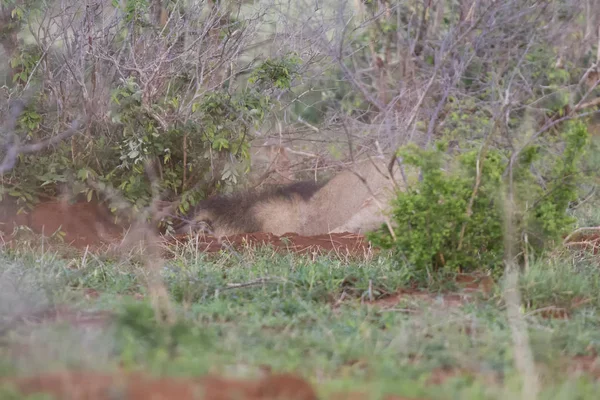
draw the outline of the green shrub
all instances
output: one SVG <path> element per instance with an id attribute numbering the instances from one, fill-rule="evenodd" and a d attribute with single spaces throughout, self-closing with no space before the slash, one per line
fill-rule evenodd
<path id="1" fill-rule="evenodd" d="M 471 268 L 481 265 L 495 266 L 502 262 L 502 236 L 501 215 L 498 208 L 497 195 L 503 166 L 499 152 L 493 151 L 488 152 L 482 167 L 482 184 L 474 201 L 471 216 L 467 216 L 467 209 L 473 190 L 475 163 L 477 159 L 477 152 L 470 152 L 459 157 L 458 171 L 451 174 L 442 172 L 443 161 L 449 161 L 441 146 L 433 150 L 423 150 L 411 146 L 401 150 L 399 155 L 403 157 L 403 163 L 420 168 L 422 179 L 416 184 L 397 196 L 392 203 L 392 217 L 395 227 L 396 241 L 392 240 L 390 233 L 383 228 L 369 235 L 369 239 L 376 245 L 393 250 L 395 254 L 421 270 L 432 268 Z"/>
<path id="2" fill-rule="evenodd" d="M 392 219 L 396 241 L 385 226 L 368 235 L 373 244 L 391 250 L 401 260 L 409 263 L 419 270 L 455 270 L 468 271 L 483 267 L 499 273 L 503 268 L 504 242 L 502 200 L 507 177 L 508 155 L 499 150 L 488 149 L 482 158 L 478 150 L 469 151 L 453 158 L 445 153 L 442 145 L 433 150 L 424 150 L 410 145 L 398 151 L 405 165 L 414 166 L 420 169 L 421 175 L 419 182 L 400 192 L 392 202 Z M 564 151 L 558 155 L 543 151 L 537 146 L 526 147 L 519 157 L 513 171 L 513 184 L 515 195 L 514 223 L 518 237 L 517 241 L 524 254 L 535 254 L 554 247 L 559 239 L 572 228 L 574 221 L 568 214 L 568 205 L 577 198 L 580 179 L 579 164 L 588 142 L 588 131 L 582 122 L 567 123 L 564 135 Z M 533 170 L 545 169 L 548 173 L 543 184 Z M 480 184 L 476 186 L 478 162 L 481 169 Z"/>

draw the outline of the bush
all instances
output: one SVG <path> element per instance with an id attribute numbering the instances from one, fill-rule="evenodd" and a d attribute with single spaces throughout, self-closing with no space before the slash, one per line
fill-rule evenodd
<path id="1" fill-rule="evenodd" d="M 445 153 L 443 146 L 439 145 L 433 150 L 424 150 L 411 146 L 401 149 L 398 155 L 403 158 L 403 163 L 420 168 L 421 178 L 418 183 L 399 193 L 392 203 L 392 218 L 396 238 L 395 242 L 386 226 L 368 235 L 373 244 L 390 250 L 402 261 L 410 263 L 418 270 L 454 270 L 467 271 L 485 267 L 497 273 L 502 271 L 504 238 L 502 202 L 503 196 L 502 188 L 506 186 L 508 158 L 504 151 L 488 149 L 482 158 L 478 150 L 469 151 L 453 158 Z M 577 185 L 582 176 L 578 166 L 587 146 L 589 134 L 583 122 L 573 122 L 565 126 L 564 149 L 558 156 L 549 151 L 544 153 L 537 145 L 525 148 L 517 161 L 513 175 L 515 194 L 515 225 L 519 245 L 525 254 L 535 254 L 553 248 L 561 237 L 572 228 L 574 221 L 568 214 L 568 205 L 577 198 Z M 533 171 L 544 169 L 548 169 L 548 176 L 542 181 Z M 478 159 L 480 167 L 480 184 L 476 185 Z M 443 166 L 454 166 L 451 170 L 444 171 Z"/>
<path id="2" fill-rule="evenodd" d="M 151 182 L 147 174 L 146 164 L 150 163 L 158 178 L 157 182 L 161 193 L 174 199 L 181 197 L 180 211 L 185 212 L 194 203 L 213 192 L 234 188 L 250 161 L 249 145 L 255 129 L 263 123 L 274 104 L 268 92 L 272 87 L 287 89 L 296 72 L 291 68 L 298 59 L 289 57 L 282 60 L 269 60 L 259 65 L 245 88 L 231 94 L 224 89 L 207 92 L 191 104 L 191 111 L 184 119 L 181 103 L 187 94 L 180 90 L 165 89 L 162 97 L 150 106 L 143 101 L 144 94 L 137 80 L 131 77 L 113 86 L 110 97 L 111 109 L 107 120 L 102 118 L 92 121 L 85 135 L 78 135 L 46 151 L 33 154 L 21 154 L 15 167 L 5 175 L 0 188 L 0 202 L 4 196 L 15 198 L 23 211 L 33 205 L 39 196 L 54 197 L 59 193 L 62 185 L 69 184 L 73 194 L 82 194 L 90 201 L 94 196 L 103 197 L 88 183 L 92 182 L 102 191 L 114 187 L 136 209 L 147 206 L 152 198 Z M 50 136 L 45 126 L 55 126 L 55 131 L 61 130 L 44 96 L 37 96 L 19 117 L 18 126 L 23 143 L 35 142 Z"/>
<path id="3" fill-rule="evenodd" d="M 501 156 L 497 151 L 490 151 L 484 161 L 482 171 L 482 184 L 474 201 L 471 216 L 467 216 L 467 209 L 473 190 L 474 164 L 477 158 L 477 152 L 470 152 L 458 157 L 459 169 L 451 174 L 442 172 L 443 161 L 449 161 L 440 145 L 434 150 L 424 150 L 413 147 L 407 147 L 398 152 L 404 163 L 420 168 L 422 178 L 418 183 L 399 194 L 392 202 L 392 217 L 395 227 L 396 241 L 392 240 L 390 233 L 383 228 L 369 235 L 369 239 L 376 245 L 393 250 L 396 255 L 421 270 L 432 268 L 470 268 L 481 265 L 497 266 L 502 260 L 502 238 L 501 215 L 498 208 L 497 198 L 502 169 Z M 463 225 L 465 225 L 464 233 L 461 235 Z"/>
<path id="4" fill-rule="evenodd" d="M 90 200 L 115 188 L 136 210 L 147 206 L 156 188 L 164 200 L 181 199 L 180 210 L 185 211 L 201 198 L 217 192 L 231 190 L 241 179 L 250 164 L 250 143 L 254 136 L 277 110 L 279 98 L 291 89 L 302 61 L 296 53 L 290 51 L 273 58 L 248 54 L 257 39 L 261 18 L 249 10 L 234 17 L 226 5 L 167 1 L 153 5 L 146 1 L 102 2 L 93 11 L 108 18 L 96 23 L 83 22 L 74 8 L 35 1 L 9 1 L 0 16 L 10 23 L 11 45 L 6 51 L 10 64 L 10 86 L 0 89 L 0 115 L 8 116 L 8 99 L 27 98 L 27 107 L 20 115 L 13 132 L 0 138 L 0 158 L 16 139 L 21 144 L 37 143 L 64 131 L 73 119 L 85 114 L 87 122 L 79 134 L 35 154 L 20 154 L 14 167 L 1 178 L 0 201 L 5 196 L 15 198 L 22 211 L 34 204 L 40 196 L 53 197 L 67 189 Z M 71 42 L 57 40 L 56 15 L 77 20 L 68 29 Z M 19 31 L 27 40 L 17 41 Z M 149 179 L 149 169 L 157 179 Z M 79 42 L 85 35 L 89 43 Z"/>

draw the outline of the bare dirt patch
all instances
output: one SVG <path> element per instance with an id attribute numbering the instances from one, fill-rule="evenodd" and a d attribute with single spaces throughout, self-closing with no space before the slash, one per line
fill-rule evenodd
<path id="1" fill-rule="evenodd" d="M 213 376 L 192 379 L 156 378 L 139 374 L 124 374 L 114 375 L 86 372 L 60 372 L 21 378 L 5 379 L 4 383 L 14 386 L 23 394 L 46 393 L 61 399 L 78 400 L 102 400 L 112 398 L 135 400 L 153 399 L 158 400 L 190 400 L 194 399 L 227 400 L 273 400 L 277 399 L 302 400 L 317 400 L 317 395 L 311 385 L 300 377 L 289 374 L 273 374 L 254 381 L 230 379 Z"/>
<path id="2" fill-rule="evenodd" d="M 317 400 L 317 394 L 313 387 L 301 377 L 291 374 L 270 374 L 255 380 L 243 380 L 212 376 L 186 379 L 180 378 L 156 378 L 138 373 L 114 375 L 89 372 L 66 372 L 51 373 L 27 377 L 3 379 L 0 383 L 15 388 L 25 395 L 40 393 L 49 394 L 61 399 L 76 400 L 102 400 L 113 398 L 132 400 L 202 400 Z M 339 392 L 326 397 L 331 400 L 367 400 L 371 398 L 368 393 L 352 392 Z M 384 395 L 383 400 L 420 400 L 394 395 Z"/>
<path id="3" fill-rule="evenodd" d="M 4 234 L 3 239 L 9 243 L 14 239 L 11 235 L 16 226 L 25 226 L 31 229 L 34 233 L 49 236 L 57 232 L 64 232 L 64 243 L 76 249 L 100 249 L 110 244 L 118 244 L 122 238 L 125 227 L 114 223 L 114 218 L 106 206 L 93 202 L 80 202 L 72 204 L 65 202 L 52 201 L 38 204 L 26 214 L 17 214 L 17 207 L 4 201 L 0 206 L 0 231 Z M 363 235 L 344 233 L 307 237 L 289 233 L 279 237 L 269 233 L 253 233 L 230 236 L 221 240 L 210 236 L 182 236 L 166 239 L 167 243 L 171 243 L 198 240 L 197 247 L 200 251 L 212 253 L 233 248 L 237 250 L 250 246 L 269 245 L 276 251 L 286 251 L 304 254 L 314 254 L 335 253 L 342 256 L 357 256 L 362 257 L 373 252 Z"/>
<path id="4" fill-rule="evenodd" d="M 13 239 L 11 235 L 16 227 L 23 226 L 30 228 L 34 233 L 41 234 L 48 237 L 58 232 L 64 233 L 63 239 L 65 243 L 76 248 L 83 248 L 87 246 L 95 248 L 116 240 L 122 235 L 123 228 L 113 222 L 113 217 L 106 206 L 93 202 L 80 202 L 71 204 L 67 202 L 57 201 L 44 202 L 37 205 L 31 210 L 26 213 L 17 214 L 18 206 L 5 201 L 0 204 L 0 230 L 3 234 L 4 239 L 9 242 Z"/>

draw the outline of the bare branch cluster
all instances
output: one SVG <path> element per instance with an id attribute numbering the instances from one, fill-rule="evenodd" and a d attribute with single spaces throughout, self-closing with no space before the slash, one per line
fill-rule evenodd
<path id="1" fill-rule="evenodd" d="M 61 134 L 78 115 L 87 115 L 80 141 L 72 144 L 72 159 L 98 172 L 109 167 L 103 164 L 103 155 L 89 143 L 105 136 L 105 148 L 124 145 L 124 138 L 140 134 L 132 131 L 150 124 L 158 136 L 178 129 L 185 133 L 177 156 L 171 147 L 169 156 L 182 166 L 183 181 L 175 191 L 184 191 L 205 178 L 189 149 L 202 148 L 211 180 L 233 175 L 232 169 L 245 170 L 247 165 L 237 159 L 245 150 L 237 143 L 224 152 L 198 142 L 209 142 L 208 128 L 197 118 L 196 105 L 217 92 L 233 96 L 248 86 L 247 79 L 259 62 L 293 53 L 302 60 L 290 89 L 264 89 L 264 94 L 275 102 L 259 127 L 245 115 L 234 114 L 232 121 L 244 129 L 239 141 L 249 141 L 258 148 L 275 144 L 289 149 L 289 167 L 300 176 L 312 176 L 338 159 L 358 159 L 370 153 L 392 154 L 399 146 L 412 142 L 429 147 L 440 137 L 464 145 L 499 146 L 512 150 L 515 158 L 523 147 L 564 120 L 588 115 L 599 106 L 594 94 L 600 76 L 594 47 L 598 41 L 598 11 L 594 1 L 508 0 L 432 0 L 421 2 L 393 0 L 338 2 L 282 2 L 268 0 L 254 4 L 241 2 L 183 1 L 117 2 L 105 0 L 90 2 L 68 1 L 39 3 L 22 18 L 24 2 L 19 0 L 1 9 L 0 18 L 13 24 L 9 34 L 1 36 L 5 53 L 15 62 L 10 73 L 16 85 L 6 92 L 6 99 L 17 98 L 26 91 L 43 93 L 43 124 L 29 129 L 27 138 L 44 144 L 30 149 L 44 149 L 69 136 Z M 138 115 L 125 122 L 114 108 L 126 108 L 129 101 L 139 102 Z M 164 159 L 151 160 L 160 180 L 165 178 Z M 19 45 L 14 35 L 18 27 L 27 38 L 27 44 Z M 116 90 L 127 86 L 131 101 L 116 96 Z M 14 150 L 4 165 L 14 165 Z M 7 107 L 2 109 L 7 121 L 12 117 Z M 124 162 L 118 169 L 135 168 Z"/>

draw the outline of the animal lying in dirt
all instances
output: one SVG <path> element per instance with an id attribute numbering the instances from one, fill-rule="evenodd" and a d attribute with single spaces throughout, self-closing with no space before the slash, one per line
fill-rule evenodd
<path id="1" fill-rule="evenodd" d="M 379 228 L 386 220 L 385 212 L 395 189 L 404 186 L 402 179 L 398 179 L 399 172 L 396 166 L 391 177 L 384 160 L 372 159 L 355 164 L 354 168 L 342 171 L 325 183 L 305 181 L 275 187 L 260 192 L 248 191 L 225 196 L 215 196 L 204 200 L 190 210 L 180 224 L 174 225 L 177 234 L 201 232 L 219 237 L 243 233 L 268 232 L 278 235 L 293 233 L 306 236 L 340 232 L 362 233 Z"/>

